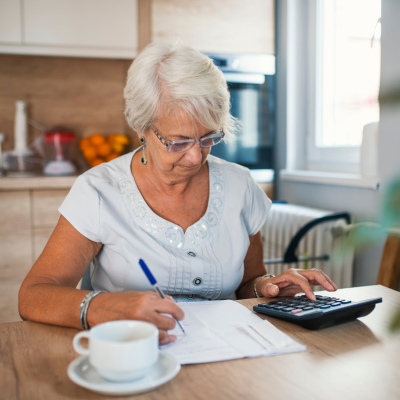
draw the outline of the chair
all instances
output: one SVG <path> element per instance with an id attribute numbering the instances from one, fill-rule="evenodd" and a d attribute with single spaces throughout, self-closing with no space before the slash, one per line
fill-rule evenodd
<path id="1" fill-rule="evenodd" d="M 383 251 L 380 264 L 377 280 L 377 284 L 379 284 L 395 290 L 398 290 L 400 278 L 400 237 L 393 235 L 389 235 L 386 240 Z"/>

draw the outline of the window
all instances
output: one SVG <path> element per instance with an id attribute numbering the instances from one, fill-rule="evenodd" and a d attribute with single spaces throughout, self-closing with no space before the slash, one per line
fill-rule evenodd
<path id="1" fill-rule="evenodd" d="M 302 156 L 294 155 L 294 161 L 288 160 L 288 168 L 333 172 L 358 173 L 363 127 L 369 123 L 379 121 L 380 43 L 380 24 L 381 0 L 307 0 L 300 2 L 287 0 L 287 16 L 288 36 L 287 41 L 288 99 L 287 122 L 288 136 L 288 158 L 295 153 L 304 152 Z M 297 112 L 296 122 L 289 121 Z"/>
<path id="2" fill-rule="evenodd" d="M 310 169 L 343 170 L 355 172 L 358 167 L 359 157 L 359 148 L 361 144 L 363 128 L 367 123 L 379 121 L 379 105 L 378 100 L 380 72 L 380 43 L 379 24 L 381 7 L 380 0 L 334 0 L 330 1 L 319 0 L 315 2 L 316 31 L 315 52 L 311 51 L 315 61 L 315 91 L 314 104 L 310 104 L 310 115 L 314 120 L 314 130 L 310 131 L 308 142 L 309 155 L 308 160 Z"/>

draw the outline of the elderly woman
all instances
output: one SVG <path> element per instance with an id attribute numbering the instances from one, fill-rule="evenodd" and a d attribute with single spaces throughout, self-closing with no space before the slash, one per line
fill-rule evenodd
<path id="1" fill-rule="evenodd" d="M 320 285 L 328 291 L 336 290 L 335 284 L 322 271 L 290 269 L 276 277 L 265 274 L 260 228 L 265 223 L 271 202 L 254 181 L 246 168 L 222 160 L 210 155 L 211 147 L 234 136 L 236 121 L 229 113 L 229 94 L 223 75 L 208 57 L 191 48 L 179 45 L 150 44 L 130 66 L 124 94 L 126 105 L 125 115 L 131 128 L 138 134 L 143 145 L 132 153 L 90 169 L 78 178 L 60 208 L 60 219 L 44 250 L 22 284 L 19 297 L 19 310 L 22 318 L 52 324 L 80 328 L 88 328 L 109 320 L 126 319 L 146 320 L 153 323 L 160 329 L 160 342 L 165 344 L 176 339 L 167 333 L 185 316 L 175 301 L 185 301 L 286 296 L 302 291 L 310 298 L 315 298 L 310 285 Z M 154 292 L 138 263 L 140 257 L 145 260 L 168 297 L 164 300 Z M 92 291 L 75 288 L 89 266 Z"/>

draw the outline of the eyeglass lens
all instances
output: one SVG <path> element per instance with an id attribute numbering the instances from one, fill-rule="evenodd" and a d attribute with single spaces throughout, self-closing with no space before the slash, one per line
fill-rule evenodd
<path id="1" fill-rule="evenodd" d="M 186 140 L 169 142 L 168 147 L 168 151 L 173 153 L 186 151 L 193 147 L 195 143 L 199 142 L 199 143 L 202 148 L 206 148 L 211 147 L 221 142 L 222 138 L 223 138 L 224 134 L 223 132 L 219 132 L 202 138 L 198 141 L 191 139 Z"/>

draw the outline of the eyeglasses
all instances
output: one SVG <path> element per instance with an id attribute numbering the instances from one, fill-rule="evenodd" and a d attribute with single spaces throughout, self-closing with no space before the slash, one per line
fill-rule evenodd
<path id="1" fill-rule="evenodd" d="M 197 142 L 201 148 L 208 148 L 220 143 L 225 135 L 223 131 L 218 132 L 214 132 L 197 140 L 193 139 L 188 139 L 173 141 L 166 141 L 155 128 L 151 127 L 152 130 L 162 144 L 166 146 L 168 152 L 173 153 L 178 153 L 187 151 L 193 147 Z"/>

